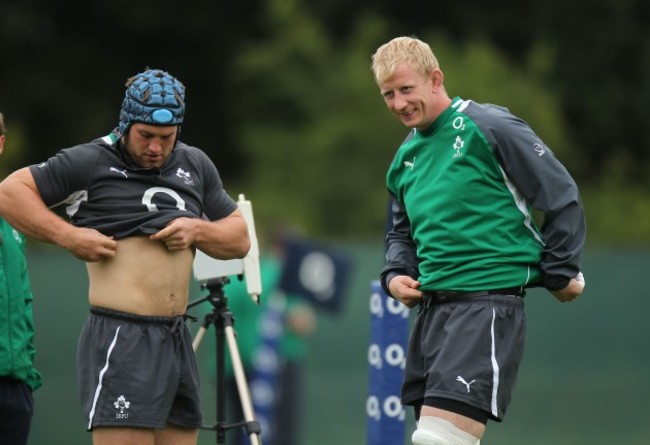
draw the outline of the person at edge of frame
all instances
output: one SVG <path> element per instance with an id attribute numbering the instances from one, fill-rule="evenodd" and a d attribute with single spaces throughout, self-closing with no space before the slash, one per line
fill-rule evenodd
<path id="1" fill-rule="evenodd" d="M 197 367 L 186 322 L 188 298 L 195 248 L 217 259 L 243 258 L 250 248 L 247 224 L 236 203 L 226 192 L 216 167 L 203 151 L 179 141 L 179 135 L 185 112 L 185 87 L 179 80 L 163 70 L 147 69 L 128 79 L 117 128 L 107 136 L 62 150 L 46 161 L 17 170 L 0 184 L 0 214 L 26 235 L 64 248 L 86 263 L 89 281 L 90 314 L 81 331 L 77 354 L 77 363 L 82 406 L 87 430 L 92 432 L 93 444 L 186 445 L 195 444 L 203 421 Z M 64 203 L 69 222 L 48 208 Z"/>
<path id="2" fill-rule="evenodd" d="M 381 283 L 386 293 L 409 307 L 421 308 L 410 334 L 401 398 L 404 405 L 414 406 L 417 425 L 411 439 L 414 445 L 462 445 L 479 444 L 488 420 L 502 421 L 511 398 L 523 352 L 526 326 L 523 298 L 528 287 L 545 287 L 561 302 L 572 301 L 582 293 L 585 284 L 580 265 L 587 230 L 578 187 L 564 166 L 526 123 L 503 107 L 449 96 L 444 88 L 443 73 L 429 45 L 415 37 L 398 37 L 380 46 L 372 56 L 372 71 L 388 109 L 411 131 L 398 149 L 385 177 L 392 201 L 392 226 L 386 235 L 386 263 L 381 272 Z M 532 218 L 532 208 L 543 212 L 543 222 L 539 229 Z"/>
<path id="3" fill-rule="evenodd" d="M 27 445 L 34 409 L 33 392 L 43 384 L 41 376 L 34 366 L 34 359 L 36 351 L 34 344 L 33 299 L 29 278 L 25 253 L 25 237 L 8 224 L 5 220 L 0 218 L 0 280 L 3 284 L 0 288 L 0 324 L 2 328 L 0 334 L 0 435 L 3 443 L 14 445 Z M 3 153 L 6 139 L 4 117 L 0 111 L 0 154 Z"/>

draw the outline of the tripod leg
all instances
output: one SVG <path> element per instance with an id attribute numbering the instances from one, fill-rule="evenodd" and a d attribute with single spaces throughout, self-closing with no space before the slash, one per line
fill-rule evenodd
<path id="1" fill-rule="evenodd" d="M 196 352 L 204 336 L 206 331 L 206 327 L 205 326 L 201 326 L 197 332 L 192 344 L 193 350 L 195 352 Z"/>
<path id="2" fill-rule="evenodd" d="M 227 341 L 232 363 L 233 370 L 237 385 L 243 414 L 247 425 L 256 422 L 251 397 L 241 359 L 235 338 L 234 331 L 232 326 L 226 326 L 224 330 Z M 261 440 L 259 432 L 252 431 L 248 433 L 251 440 L 251 445 L 261 445 Z"/>

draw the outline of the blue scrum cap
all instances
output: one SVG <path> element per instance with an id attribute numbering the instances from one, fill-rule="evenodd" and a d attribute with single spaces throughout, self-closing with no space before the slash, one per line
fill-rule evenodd
<path id="1" fill-rule="evenodd" d="M 119 133 L 124 136 L 132 124 L 138 122 L 153 125 L 181 125 L 185 114 L 185 87 L 181 82 L 165 71 L 154 69 L 149 69 L 129 79 L 120 115 L 119 126 Z"/>

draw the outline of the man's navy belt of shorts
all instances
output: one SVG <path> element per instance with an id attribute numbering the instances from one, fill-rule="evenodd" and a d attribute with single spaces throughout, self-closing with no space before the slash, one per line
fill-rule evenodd
<path id="1" fill-rule="evenodd" d="M 515 288 L 498 289 L 494 290 L 478 291 L 465 292 L 463 291 L 437 291 L 427 292 L 425 291 L 423 296 L 426 304 L 432 303 L 441 303 L 476 297 L 480 297 L 492 295 L 504 295 L 522 298 L 525 296 L 525 289 L 521 287 L 517 287 Z"/>

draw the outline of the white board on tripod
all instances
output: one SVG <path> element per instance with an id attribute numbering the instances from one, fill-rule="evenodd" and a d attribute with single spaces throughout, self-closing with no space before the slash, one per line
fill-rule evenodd
<path id="1" fill-rule="evenodd" d="M 201 251 L 197 249 L 195 259 L 194 258 L 193 270 L 195 279 L 200 282 L 216 278 L 242 274 L 244 271 L 244 263 L 243 259 L 222 260 L 217 260 L 210 257 Z"/>
<path id="2" fill-rule="evenodd" d="M 248 254 L 242 259 L 222 260 L 217 260 L 198 250 L 196 252 L 193 267 L 194 276 L 197 281 L 202 282 L 217 278 L 243 274 L 246 281 L 247 290 L 253 300 L 259 304 L 259 298 L 262 291 L 260 266 L 259 261 L 259 249 L 252 210 L 252 205 L 250 201 L 246 200 L 244 195 L 240 193 L 239 200 L 237 203 L 247 224 L 248 231 L 251 244 Z"/>

